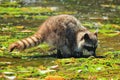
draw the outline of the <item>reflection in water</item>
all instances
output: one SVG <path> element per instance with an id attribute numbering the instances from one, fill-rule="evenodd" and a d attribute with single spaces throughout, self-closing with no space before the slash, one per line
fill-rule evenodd
<path id="1" fill-rule="evenodd" d="M 54 62 L 55 58 L 46 57 L 48 58 L 37 58 L 25 59 L 11 58 L 0 58 L 0 61 L 4 62 L 5 63 L 9 62 L 12 64 L 5 64 L 2 66 L 9 66 L 7 65 L 16 66 L 21 66 L 25 67 L 30 66 L 35 67 L 39 67 L 41 65 L 46 66 L 50 65 L 48 66 L 53 65 L 53 60 Z M 0 62 L 0 63 L 1 63 L 2 62 Z"/>

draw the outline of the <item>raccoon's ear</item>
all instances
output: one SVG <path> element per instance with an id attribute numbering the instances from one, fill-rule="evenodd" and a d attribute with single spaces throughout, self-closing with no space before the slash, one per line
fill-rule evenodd
<path id="1" fill-rule="evenodd" d="M 89 37 L 88 33 L 85 33 L 83 38 L 86 40 L 87 39 L 89 39 Z"/>
<path id="2" fill-rule="evenodd" d="M 97 30 L 95 33 L 94 31 L 94 35 L 97 36 L 98 34 Z"/>
<path id="3" fill-rule="evenodd" d="M 94 36 L 95 34 L 97 38 L 98 32 L 98 28 L 94 33 Z"/>

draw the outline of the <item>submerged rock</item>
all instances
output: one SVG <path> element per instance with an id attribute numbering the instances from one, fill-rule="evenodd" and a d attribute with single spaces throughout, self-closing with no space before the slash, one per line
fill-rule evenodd
<path id="1" fill-rule="evenodd" d="M 15 80 L 16 78 L 15 73 L 13 72 L 4 72 L 3 74 L 5 79 L 6 78 L 8 80 Z"/>

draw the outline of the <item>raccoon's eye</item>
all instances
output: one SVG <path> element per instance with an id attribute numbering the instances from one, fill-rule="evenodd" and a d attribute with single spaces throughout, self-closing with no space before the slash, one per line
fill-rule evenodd
<path id="1" fill-rule="evenodd" d="M 89 46 L 88 46 L 84 46 L 85 49 L 89 49 L 90 50 L 94 48 Z"/>
<path id="2" fill-rule="evenodd" d="M 91 50 L 95 50 L 97 47 L 88 46 L 84 46 L 84 48 L 90 51 Z"/>

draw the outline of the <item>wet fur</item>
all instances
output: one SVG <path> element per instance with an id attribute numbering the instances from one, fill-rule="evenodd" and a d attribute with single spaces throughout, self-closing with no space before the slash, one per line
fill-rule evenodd
<path id="1" fill-rule="evenodd" d="M 81 46 L 87 42 L 83 41 L 84 40 L 84 36 L 86 33 L 92 38 L 88 38 L 92 40 L 94 36 L 95 41 L 98 39 L 96 38 L 94 33 L 88 32 L 90 31 L 85 28 L 85 26 L 84 28 L 81 24 L 76 18 L 70 15 L 57 15 L 59 16 L 54 16 L 47 19 L 39 28 L 37 32 L 33 35 L 27 38 L 20 40 L 16 42 L 15 42 L 9 46 L 9 50 L 10 52 L 14 50 L 14 49 L 23 50 L 27 48 L 32 47 L 38 45 L 43 42 L 45 42 L 49 44 L 50 45 L 55 46 L 58 52 L 57 53 L 59 57 L 71 57 L 73 56 L 80 57 L 82 53 L 80 52 L 82 52 L 82 48 L 84 48 Z"/>

